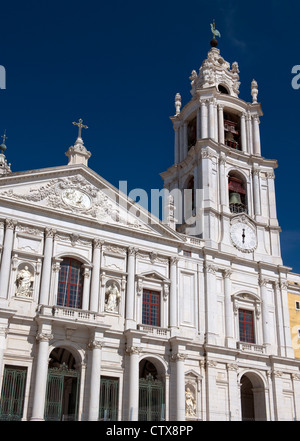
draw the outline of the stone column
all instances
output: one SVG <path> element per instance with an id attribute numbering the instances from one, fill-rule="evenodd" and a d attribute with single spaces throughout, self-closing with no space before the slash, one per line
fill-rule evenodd
<path id="1" fill-rule="evenodd" d="M 139 361 L 140 347 L 127 347 L 126 352 L 129 356 L 129 375 L 128 398 L 128 413 L 129 411 L 128 419 L 131 421 L 138 421 L 139 396 Z"/>
<path id="2" fill-rule="evenodd" d="M 259 129 L 259 119 L 258 115 L 254 115 L 253 118 L 253 153 L 260 156 L 261 154 L 260 132 Z"/>
<path id="3" fill-rule="evenodd" d="M 44 257 L 43 261 L 41 280 L 40 296 L 39 303 L 43 305 L 49 305 L 49 292 L 51 276 L 52 268 L 53 241 L 55 236 L 56 231 L 50 228 L 46 228 L 45 231 Z"/>
<path id="4" fill-rule="evenodd" d="M 99 299 L 100 277 L 101 252 L 101 246 L 102 246 L 104 242 L 99 239 L 95 239 L 94 241 L 93 258 L 93 266 L 91 284 L 90 306 L 90 310 L 96 312 L 98 312 Z"/>
<path id="5" fill-rule="evenodd" d="M 185 355 L 181 353 L 174 353 L 171 358 L 176 364 L 176 421 L 185 421 L 185 368 L 184 370 Z"/>
<path id="6" fill-rule="evenodd" d="M 250 114 L 248 111 L 246 118 L 247 136 L 247 140 L 248 152 L 249 154 L 253 154 L 253 144 L 252 127 L 252 119 Z"/>
<path id="7" fill-rule="evenodd" d="M 247 151 L 247 142 L 246 125 L 246 113 L 243 112 L 241 115 L 240 121 L 241 125 L 241 147 L 243 152 L 246 153 Z"/>
<path id="8" fill-rule="evenodd" d="M 177 264 L 178 260 L 175 256 L 170 259 L 170 278 L 171 282 L 170 289 L 170 317 L 169 324 L 170 322 L 170 327 L 173 328 L 177 327 L 177 273 Z"/>
<path id="9" fill-rule="evenodd" d="M 88 421 L 97 421 L 99 417 L 99 401 L 100 397 L 101 375 L 101 361 L 102 355 L 103 337 L 96 336 L 90 342 L 88 346 L 91 351 L 91 360 L 90 383 L 89 408 L 88 415 Z"/>
<path id="10" fill-rule="evenodd" d="M 51 324 L 47 327 L 49 328 L 47 332 L 44 332 L 42 325 L 40 331 L 37 335 L 38 347 L 38 351 L 36 365 L 35 381 L 33 401 L 32 415 L 31 420 L 36 421 L 43 421 L 44 417 L 46 394 L 48 372 L 49 352 L 49 341 L 53 339 L 53 335 L 49 332 L 51 328 Z"/>
<path id="11" fill-rule="evenodd" d="M 268 280 L 262 276 L 260 276 L 259 281 L 261 295 L 262 305 L 262 319 L 263 339 L 263 343 L 266 347 L 270 346 L 271 343 L 270 338 L 270 332 L 269 313 L 267 301 L 268 299 L 267 286 Z M 267 354 L 268 352 L 268 347 L 267 349 Z"/>
<path id="12" fill-rule="evenodd" d="M 227 179 L 225 175 L 226 155 L 222 152 L 220 153 L 219 166 L 219 178 L 220 198 L 220 203 L 222 207 L 227 206 L 227 200 L 228 184 Z"/>
<path id="13" fill-rule="evenodd" d="M 197 129 L 197 140 L 201 139 L 201 113 L 200 106 L 197 111 L 197 127 L 196 125 Z"/>
<path id="14" fill-rule="evenodd" d="M 224 115 L 223 111 L 224 107 L 222 104 L 219 104 L 218 107 L 218 123 L 219 137 L 219 141 L 221 144 L 225 144 L 224 129 Z"/>
<path id="15" fill-rule="evenodd" d="M 216 344 L 217 326 L 217 305 L 216 282 L 216 274 L 217 268 L 209 262 L 206 262 L 204 267 L 205 273 L 205 282 L 206 292 L 205 294 L 206 298 L 206 342 L 209 344 Z"/>
<path id="16" fill-rule="evenodd" d="M 4 352 L 6 345 L 6 335 L 8 327 L 8 322 L 9 321 L 5 320 L 6 323 L 1 323 L 0 328 L 0 392 L 2 389 L 3 370 L 4 366 Z"/>
<path id="17" fill-rule="evenodd" d="M 83 281 L 83 285 L 82 304 L 82 309 L 84 310 L 88 310 L 89 308 L 90 285 L 90 278 L 91 266 L 87 264 L 83 264 L 82 267 Z"/>
<path id="18" fill-rule="evenodd" d="M 290 327 L 289 310 L 288 304 L 287 285 L 286 281 L 282 280 L 280 282 L 280 287 L 282 303 L 283 328 L 285 343 L 285 356 L 289 358 L 294 358 L 294 351 L 292 346 L 291 335 Z"/>
<path id="19" fill-rule="evenodd" d="M 187 156 L 188 152 L 188 125 L 185 121 L 183 128 L 183 158 L 184 160 Z"/>
<path id="20" fill-rule="evenodd" d="M 230 363 L 232 364 L 227 364 L 228 380 L 229 392 L 229 403 L 230 421 L 241 421 L 241 411 L 240 394 L 238 382 L 238 366 L 234 363 Z"/>
<path id="21" fill-rule="evenodd" d="M 11 219 L 6 219 L 5 222 L 6 228 L 5 232 L 4 243 L 2 251 L 1 267 L 0 274 L 0 298 L 7 299 L 9 280 L 11 265 L 11 255 L 13 247 L 14 231 L 15 225 L 16 227 L 17 222 Z"/>
<path id="22" fill-rule="evenodd" d="M 254 213 L 257 217 L 258 216 L 261 214 L 261 206 L 260 193 L 259 176 L 260 172 L 259 168 L 255 167 L 253 169 L 252 175 L 253 173 L 253 186 L 254 206 Z"/>
<path id="23" fill-rule="evenodd" d="M 294 394 L 295 412 L 295 419 L 296 421 L 300 421 L 300 374 L 298 373 L 295 373 L 291 374 L 293 389 Z"/>
<path id="24" fill-rule="evenodd" d="M 178 164 L 180 161 L 180 142 L 179 131 L 179 127 L 176 127 L 174 128 L 175 132 L 175 144 L 174 148 L 175 152 L 175 164 Z"/>
<path id="25" fill-rule="evenodd" d="M 213 141 L 215 138 L 215 114 L 214 101 L 215 100 L 211 99 L 209 101 L 209 128 L 208 126 L 209 138 L 211 138 Z"/>
<path id="26" fill-rule="evenodd" d="M 225 340 L 227 347 L 234 348 L 236 347 L 236 343 L 234 339 L 233 318 L 233 308 L 231 298 L 231 280 L 232 270 L 224 270 L 223 274 L 224 278 L 224 286 L 225 308 Z"/>
<path id="27" fill-rule="evenodd" d="M 137 250 L 131 246 L 128 250 L 128 258 L 127 273 L 128 271 L 126 302 L 126 322 L 125 329 L 136 329 L 136 323 L 134 319 L 135 303 L 135 255 Z"/>
<path id="28" fill-rule="evenodd" d="M 201 101 L 201 139 L 208 138 L 208 112 L 207 105 L 206 101 Z"/>

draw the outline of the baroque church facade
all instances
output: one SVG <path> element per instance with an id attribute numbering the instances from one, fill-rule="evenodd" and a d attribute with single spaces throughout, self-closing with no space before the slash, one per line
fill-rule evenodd
<path id="1" fill-rule="evenodd" d="M 284 266 L 281 257 L 274 182 L 277 162 L 261 156 L 259 123 L 262 111 L 257 99 L 258 89 L 255 80 L 251 85 L 252 103 L 239 99 L 239 68 L 236 62 L 231 65 L 221 55 L 214 37 L 207 56 L 199 70 L 191 73 L 191 100 L 182 108 L 180 93 L 175 96 L 176 114 L 171 118 L 175 135 L 175 163 L 161 175 L 169 194 L 167 219 L 162 223 L 141 207 L 137 217 L 132 201 L 88 167 L 89 152 L 84 145 L 81 134 L 82 120 L 78 122 L 79 132 L 76 143 L 67 150 L 68 164 L 57 167 L 12 173 L 4 155 L 5 143 L 1 145 L 0 164 L 0 250 L 0 420 L 56 421 L 61 420 L 193 421 L 300 420 L 300 361 L 295 359 L 290 330 L 287 289 L 290 268 Z M 179 199 L 185 189 L 192 196 L 182 203 Z"/>

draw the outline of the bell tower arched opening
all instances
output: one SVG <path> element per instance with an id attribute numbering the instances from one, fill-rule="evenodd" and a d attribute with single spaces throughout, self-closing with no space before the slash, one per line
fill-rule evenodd
<path id="1" fill-rule="evenodd" d="M 246 184 L 242 176 L 237 172 L 233 171 L 229 173 L 228 178 L 229 205 L 230 211 L 233 213 L 248 213 L 247 203 Z"/>

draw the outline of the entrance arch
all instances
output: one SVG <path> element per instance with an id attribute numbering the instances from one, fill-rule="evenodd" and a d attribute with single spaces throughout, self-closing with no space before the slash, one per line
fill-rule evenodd
<path id="1" fill-rule="evenodd" d="M 262 378 L 255 373 L 251 372 L 246 372 L 241 378 L 240 384 L 241 398 L 241 412 L 243 421 L 266 421 L 266 409 L 265 390 L 265 386 Z"/>
<path id="2" fill-rule="evenodd" d="M 153 359 L 154 358 L 148 359 L 147 358 L 140 361 L 139 368 L 139 412 L 138 417 L 139 421 L 158 421 L 165 420 L 165 387 L 164 376 L 162 373 L 163 369 L 157 365 L 157 360 Z"/>
<path id="3" fill-rule="evenodd" d="M 76 367 L 75 359 L 72 353 L 66 349 L 61 347 L 59 347 L 52 350 L 48 368 L 48 373 L 46 397 L 45 410 L 45 421 L 72 421 L 77 420 L 78 406 L 78 399 L 80 378 L 80 374 Z"/>

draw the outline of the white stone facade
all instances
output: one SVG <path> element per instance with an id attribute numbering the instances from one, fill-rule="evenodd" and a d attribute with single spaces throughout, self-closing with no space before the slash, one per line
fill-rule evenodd
<path id="1" fill-rule="evenodd" d="M 176 95 L 176 116 L 172 117 L 175 131 L 175 165 L 162 174 L 167 190 L 184 189 L 189 176 L 193 176 L 195 189 L 203 190 L 201 211 L 203 230 L 198 237 L 190 235 L 188 223 L 183 223 L 176 232 L 172 221 L 165 224 L 154 219 L 142 207 L 138 217 L 131 202 L 86 165 L 89 155 L 80 136 L 67 153 L 70 162 L 65 166 L 23 172 L 4 174 L 0 179 L 1 192 L 0 229 L 1 256 L 0 279 L 0 377 L 2 386 L 7 382 L 5 372 L 10 367 L 14 373 L 26 369 L 22 408 L 17 416 L 24 420 L 44 420 L 49 416 L 51 397 L 49 378 L 49 358 L 73 370 L 65 377 L 59 419 L 71 417 L 80 420 L 106 419 L 99 414 L 101 386 L 107 378 L 117 380 L 115 420 L 153 419 L 203 421 L 252 419 L 259 420 L 300 420 L 300 380 L 299 361 L 295 360 L 291 340 L 287 299 L 287 279 L 289 270 L 281 261 L 274 183 L 275 162 L 261 157 L 258 119 L 262 114 L 257 98 L 257 84 L 252 84 L 253 103 L 247 103 L 238 98 L 239 79 L 237 62 L 232 67 L 223 60 L 217 48 L 212 48 L 199 73 L 192 72 L 192 99 L 182 110 L 180 96 Z M 58 293 L 63 261 L 67 258 L 79 262 L 82 277 L 81 306 L 77 308 L 61 306 Z M 244 178 L 247 210 L 240 213 L 230 211 L 228 177 L 233 170 Z M 142 409 L 141 379 L 146 380 L 142 372 L 152 373 L 161 396 L 159 409 Z M 240 117 L 240 151 L 226 145 L 224 137 L 224 110 Z M 145 292 L 155 292 L 158 300 L 158 326 L 143 322 L 143 301 Z M 241 340 L 239 311 L 248 311 L 253 319 L 254 342 Z M 75 405 L 67 400 L 67 382 L 75 372 L 79 373 L 72 385 L 76 387 Z M 189 149 L 187 134 L 188 122 L 196 117 L 196 141 Z M 2 387 L 0 414 L 5 418 L 4 391 Z M 220 83 L 228 93 L 217 91 Z"/>

